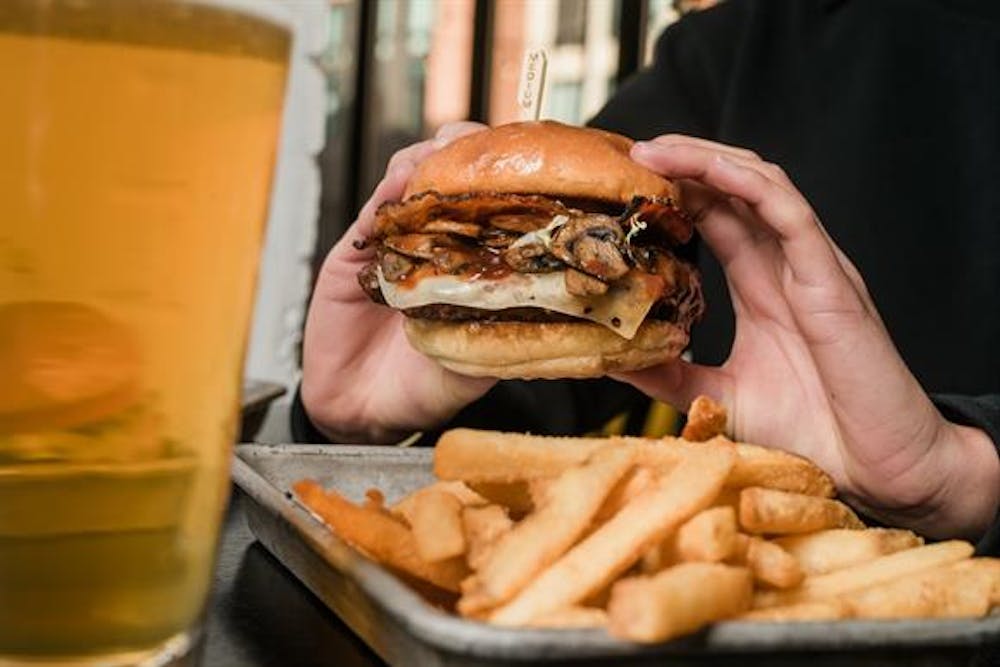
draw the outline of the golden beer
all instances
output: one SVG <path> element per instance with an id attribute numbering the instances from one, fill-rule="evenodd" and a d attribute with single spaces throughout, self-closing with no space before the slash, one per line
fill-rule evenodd
<path id="1" fill-rule="evenodd" d="M 218 528 L 228 488 L 230 447 L 235 431 L 243 357 L 277 144 L 290 38 L 286 29 L 254 12 L 178 0 L 3 0 L 0 4 L 0 661 L 140 655 L 195 625 L 210 585 Z"/>

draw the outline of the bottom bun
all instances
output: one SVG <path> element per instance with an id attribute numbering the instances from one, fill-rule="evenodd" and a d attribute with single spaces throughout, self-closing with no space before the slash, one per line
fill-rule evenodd
<path id="1" fill-rule="evenodd" d="M 593 378 L 613 372 L 642 369 L 678 358 L 690 338 L 684 330 L 668 322 L 651 320 L 643 323 L 632 340 L 625 339 L 603 326 L 585 322 L 458 322 L 407 318 L 404 327 L 411 344 L 419 351 L 451 370 L 468 376 L 519 379 Z"/>

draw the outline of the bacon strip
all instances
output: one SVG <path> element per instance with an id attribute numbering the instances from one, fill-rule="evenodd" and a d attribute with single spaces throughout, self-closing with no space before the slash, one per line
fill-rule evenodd
<path id="1" fill-rule="evenodd" d="M 378 239 L 389 235 L 423 231 L 427 224 L 436 220 L 448 220 L 457 223 L 472 223 L 486 226 L 494 216 L 524 216 L 526 225 L 532 229 L 543 228 L 557 215 L 577 216 L 581 212 L 558 200 L 543 196 L 490 192 L 479 192 L 460 195 L 444 195 L 429 191 L 412 196 L 403 202 L 391 202 L 383 204 L 376 213 L 374 238 Z M 631 219 L 637 215 L 646 223 L 663 231 L 669 240 L 675 243 L 686 243 L 692 236 L 691 220 L 669 198 L 649 198 L 635 197 L 618 219 L 623 229 L 627 230 Z M 605 210 L 608 203 L 593 202 Z"/>

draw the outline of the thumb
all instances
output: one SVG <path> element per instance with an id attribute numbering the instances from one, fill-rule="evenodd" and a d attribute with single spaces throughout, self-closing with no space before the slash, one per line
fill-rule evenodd
<path id="1" fill-rule="evenodd" d="M 679 359 L 641 370 L 612 374 L 613 378 L 630 384 L 651 397 L 669 404 L 683 412 L 687 412 L 693 400 L 700 395 L 707 395 L 729 408 L 731 378 L 720 368 L 700 365 Z"/>

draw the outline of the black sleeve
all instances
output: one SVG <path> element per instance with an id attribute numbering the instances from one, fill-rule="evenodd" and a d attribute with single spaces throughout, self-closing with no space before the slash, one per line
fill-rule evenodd
<path id="1" fill-rule="evenodd" d="M 613 417 L 627 412 L 630 433 L 638 433 L 650 403 L 649 398 L 631 386 L 605 378 L 592 380 L 526 381 L 500 381 L 482 398 L 465 407 L 454 418 L 423 434 L 418 445 L 433 445 L 442 431 L 450 428 L 464 427 L 534 433 L 544 435 L 580 435 L 600 428 Z M 291 433 L 296 443 L 324 443 L 329 441 L 311 422 L 301 401 L 300 391 L 296 391 L 290 410 Z"/>
<path id="2" fill-rule="evenodd" d="M 315 444 L 328 442 L 327 437 L 317 429 L 308 417 L 301 399 L 301 384 L 296 390 L 290 408 L 289 418 L 290 420 L 290 429 L 293 442 Z"/>
<path id="3" fill-rule="evenodd" d="M 589 124 L 623 134 L 638 140 L 649 139 L 664 133 L 679 133 L 713 139 L 720 123 L 725 94 L 735 61 L 735 51 L 748 9 L 743 2 L 727 2 L 710 10 L 690 15 L 667 28 L 657 41 L 652 66 L 642 70 L 626 81 Z"/>
<path id="4" fill-rule="evenodd" d="M 941 394 L 932 396 L 935 403 L 944 416 L 951 421 L 959 424 L 980 428 L 990 437 L 995 447 L 1000 451 L 1000 393 L 975 397 Z M 977 545 L 977 555 L 1000 556 L 1000 510 L 991 527 Z"/>

